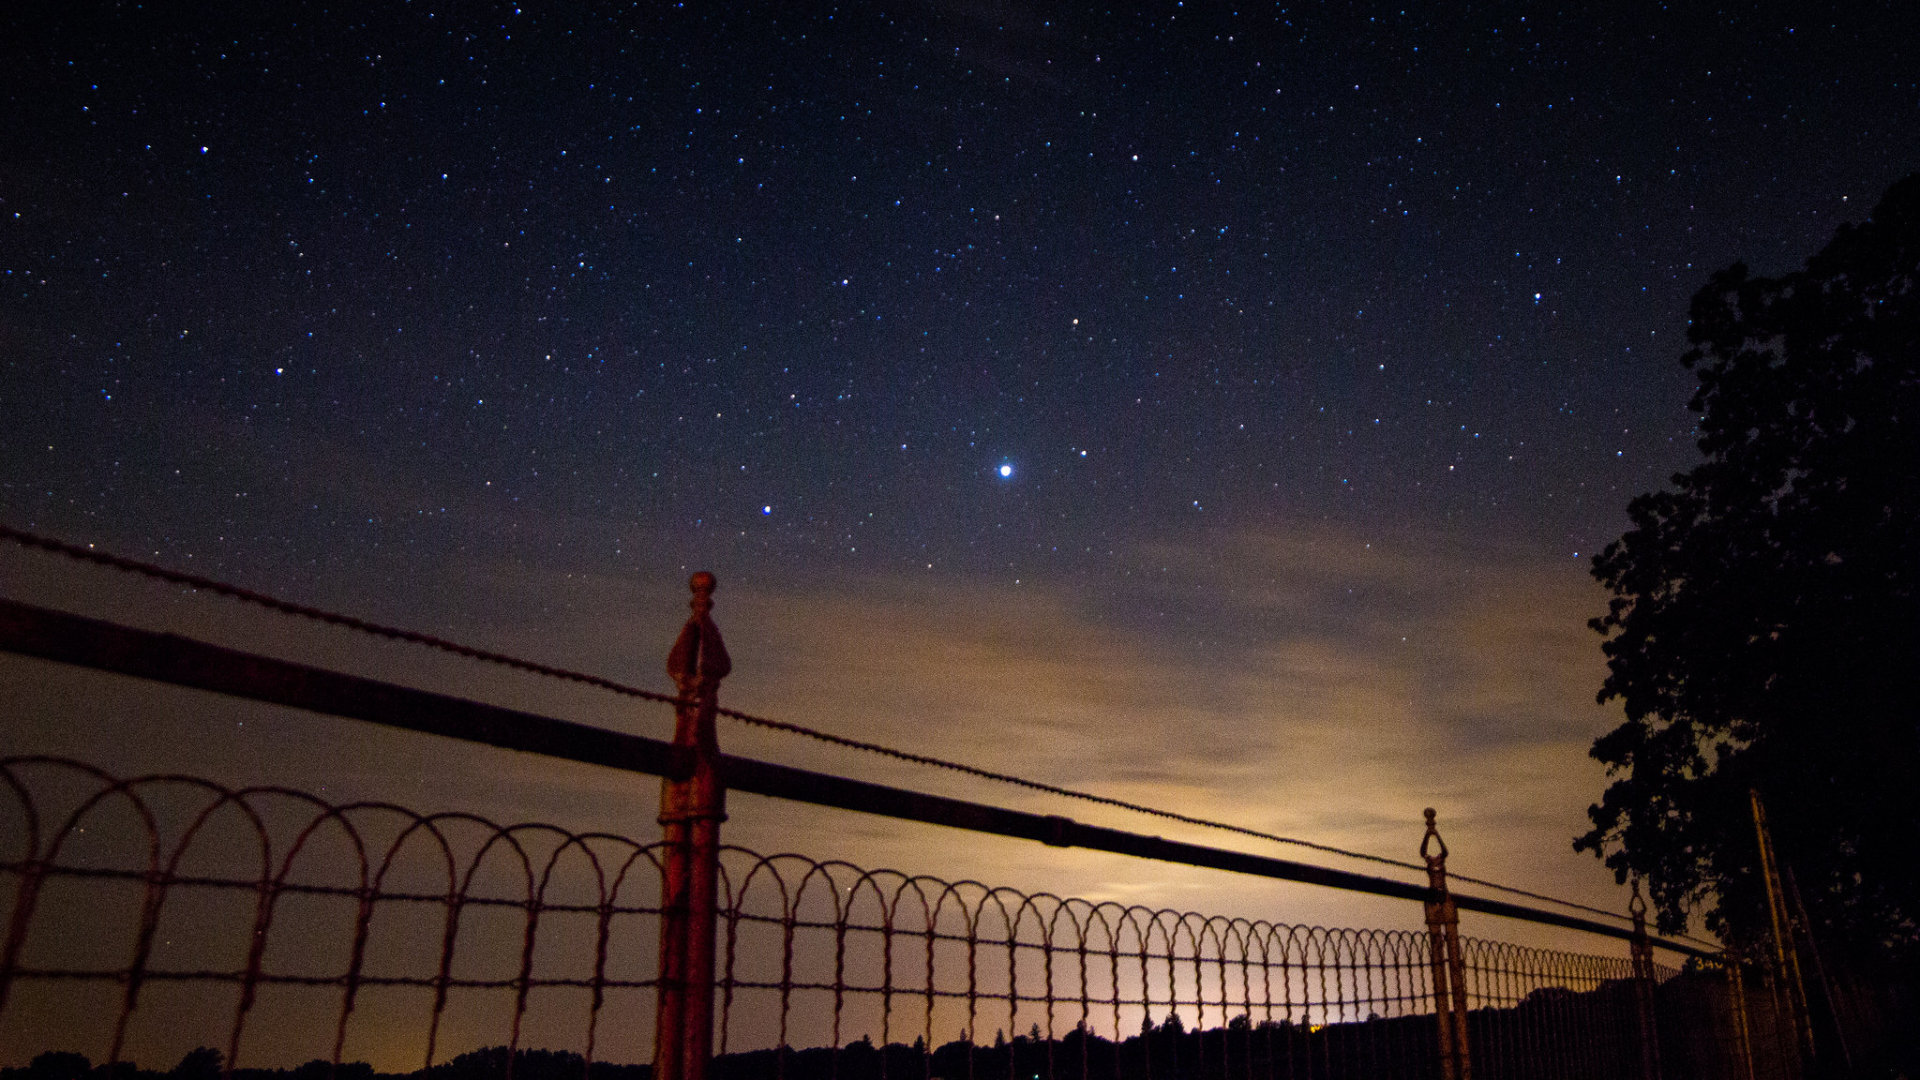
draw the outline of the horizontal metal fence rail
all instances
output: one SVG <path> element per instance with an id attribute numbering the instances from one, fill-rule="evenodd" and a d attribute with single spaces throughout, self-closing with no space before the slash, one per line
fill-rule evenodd
<path id="1" fill-rule="evenodd" d="M 218 1045 L 228 1071 L 316 1058 L 332 1071 L 375 1054 L 384 1068 L 443 1068 L 462 1060 L 509 1080 L 535 1047 L 558 1048 L 582 1080 L 644 1080 L 645 1072 L 611 1074 L 596 1062 L 647 1061 L 657 1000 L 662 844 L 369 802 L 338 804 L 285 787 L 234 788 L 184 775 L 119 778 L 79 761 L 27 756 L 0 761 L 0 894 L 9 922 L 0 967 L 0 1049 L 56 1037 L 115 1063 L 131 1057 L 161 1069 L 194 1045 Z M 1439 1076 L 1429 946 L 1425 932 L 1310 927 L 1078 899 L 728 847 L 722 852 L 716 916 L 716 1080 L 1251 1080 Z M 1463 938 L 1476 1076 L 1635 1076 L 1633 979 L 1625 961 Z M 1747 1077 L 1729 1028 L 1733 1000 L 1725 973 L 1697 962 L 1688 973 L 1657 969 L 1664 1014 L 1694 1021 L 1661 1029 L 1672 1076 Z"/>
<path id="2" fill-rule="evenodd" d="M 690 775 L 694 759 L 685 746 L 360 677 L 0 598 L 0 650 L 400 728 L 678 780 Z M 1069 847 L 1077 847 L 1421 902 L 1432 897 L 1428 886 L 1077 822 L 1064 816 L 1036 814 L 841 777 L 722 753 L 716 760 L 726 789 Z M 1510 902 L 1454 893 L 1456 908 L 1632 941 L 1631 929 Z M 1710 961 L 1717 953 L 1657 936 L 1652 944 L 1682 955 Z"/>
<path id="3" fill-rule="evenodd" d="M 106 552 L 91 544 L 80 546 L 0 524 L 0 539 L 92 566 L 105 567 L 152 581 L 260 607 L 293 618 L 304 619 L 397 643 L 404 643 L 519 672 L 576 684 L 639 700 L 665 704 L 683 704 L 682 695 L 663 694 L 606 677 L 534 661 L 281 598 L 230 583 Z M 1171 821 L 1229 832 L 1237 835 L 1420 872 L 1424 868 L 1400 859 L 1350 850 L 1079 790 L 825 731 L 801 724 L 718 706 L 715 701 L 715 714 L 758 727 L 915 765 L 941 769 L 1052 796 L 1094 803 Z M 1455 872 L 1452 879 L 1609 918 L 1616 913 Z M 714 583 L 709 573 L 705 576 L 710 591 Z"/>

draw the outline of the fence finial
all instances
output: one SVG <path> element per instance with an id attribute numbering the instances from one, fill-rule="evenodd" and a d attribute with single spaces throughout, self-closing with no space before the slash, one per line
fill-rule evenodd
<path id="1" fill-rule="evenodd" d="M 688 580 L 692 598 L 689 603 L 692 613 L 671 650 L 667 662 L 667 669 L 683 696 L 691 696 L 701 687 L 716 683 L 731 672 L 730 660 L 719 631 L 711 617 L 713 604 L 712 595 L 717 586 L 717 579 L 710 571 L 699 571 Z"/>
<path id="2" fill-rule="evenodd" d="M 1427 863 L 1430 869 L 1434 867 L 1437 859 L 1443 869 L 1448 852 L 1444 840 L 1438 833 L 1436 821 L 1436 809 L 1429 807 L 1424 810 L 1426 830 L 1421 843 L 1420 854 Z M 1429 853 L 1429 843 L 1437 843 L 1438 848 L 1437 856 Z"/>

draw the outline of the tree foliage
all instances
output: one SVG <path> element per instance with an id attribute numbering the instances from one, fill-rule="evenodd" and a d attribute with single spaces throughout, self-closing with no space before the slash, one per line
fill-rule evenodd
<path id="1" fill-rule="evenodd" d="M 219 1080 L 224 1055 L 219 1050 L 202 1045 L 186 1053 L 169 1074 L 172 1080 Z"/>
<path id="2" fill-rule="evenodd" d="M 1621 879 L 1636 872 L 1649 882 L 1662 928 L 1677 932 L 1693 911 L 1729 940 L 1752 940 L 1765 919 L 1748 789 L 1762 793 L 1778 853 L 1790 868 L 1815 924 L 1848 941 L 1913 949 L 1920 941 L 1920 607 L 1914 584 L 1920 573 L 1920 173 L 1894 184 L 1866 223 L 1845 226 L 1802 270 L 1776 278 L 1754 277 L 1739 263 L 1715 274 L 1693 299 L 1685 365 L 1697 374 L 1701 464 L 1630 504 L 1631 529 L 1594 558 L 1592 574 L 1612 593 L 1608 612 L 1590 624 L 1603 635 L 1609 674 L 1598 697 L 1622 702 L 1626 720 L 1591 748 L 1613 778 L 1575 847 L 1600 854 Z"/>

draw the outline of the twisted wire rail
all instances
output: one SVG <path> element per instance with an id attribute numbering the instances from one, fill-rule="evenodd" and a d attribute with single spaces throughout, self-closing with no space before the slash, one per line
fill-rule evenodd
<path id="1" fill-rule="evenodd" d="M 0 539 L 67 558 L 230 598 L 280 613 L 386 639 L 416 645 L 534 675 L 553 678 L 655 703 L 684 704 L 683 699 L 601 677 L 520 658 L 287 600 L 206 577 L 83 547 L 0 524 Z M 808 726 L 722 707 L 717 714 L 751 725 L 912 764 L 938 768 L 989 781 L 1176 822 L 1422 873 L 1426 867 L 1412 862 L 1278 834 L 1052 784 L 819 730 Z M 1628 920 L 1622 913 L 1464 874 L 1449 873 L 1455 880 L 1623 922 Z M 1714 948 L 1717 944 L 1680 933 L 1679 938 Z"/>

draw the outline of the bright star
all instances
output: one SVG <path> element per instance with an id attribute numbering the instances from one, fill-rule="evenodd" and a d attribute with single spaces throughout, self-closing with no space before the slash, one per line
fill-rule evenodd
<path id="1" fill-rule="evenodd" d="M 998 469 L 999 475 L 1003 478 L 1010 478 L 1013 472 L 1013 467 L 1009 464 L 1001 464 Z"/>

